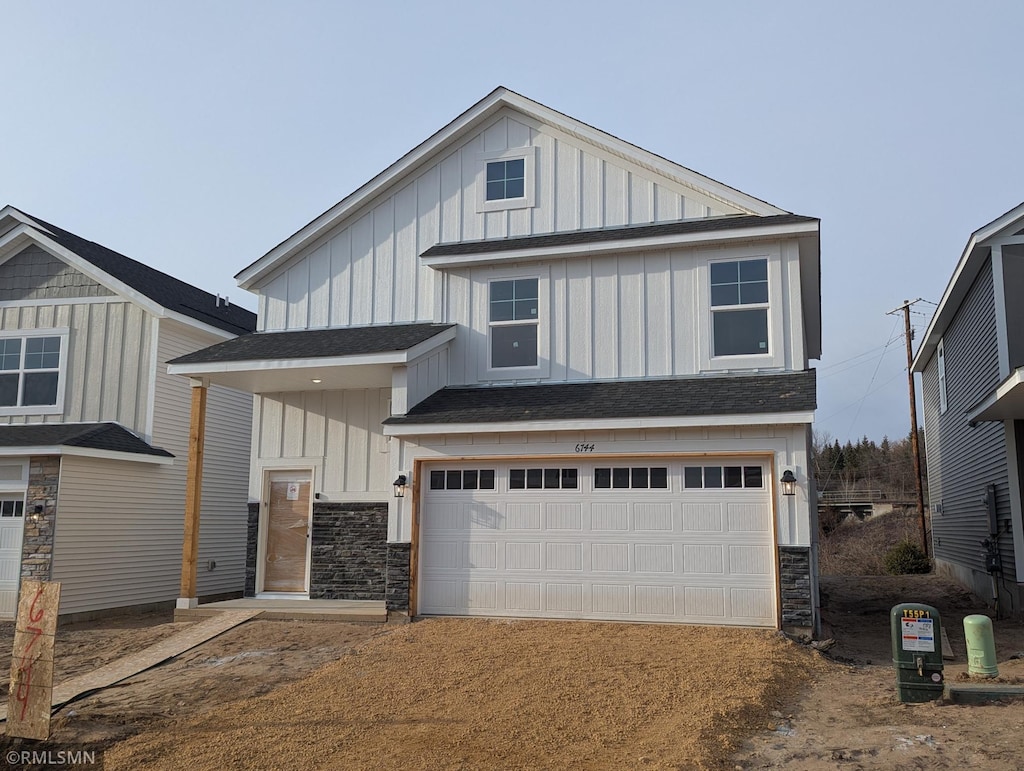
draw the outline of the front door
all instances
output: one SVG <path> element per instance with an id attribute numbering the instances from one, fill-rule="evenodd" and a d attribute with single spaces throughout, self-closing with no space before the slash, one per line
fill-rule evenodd
<path id="1" fill-rule="evenodd" d="M 308 591 L 308 574 L 307 570 L 310 538 L 311 478 L 307 475 L 272 473 L 268 479 L 268 504 L 265 522 L 265 539 L 262 592 L 304 593 Z"/>

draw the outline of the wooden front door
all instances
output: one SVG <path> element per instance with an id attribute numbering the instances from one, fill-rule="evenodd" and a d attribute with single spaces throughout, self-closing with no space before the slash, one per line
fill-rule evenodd
<path id="1" fill-rule="evenodd" d="M 311 481 L 309 477 L 292 476 L 286 478 L 275 473 L 268 481 L 269 490 L 265 540 L 263 582 L 262 591 L 267 592 L 291 592 L 300 593 L 308 591 L 307 572 L 309 545 Z"/>

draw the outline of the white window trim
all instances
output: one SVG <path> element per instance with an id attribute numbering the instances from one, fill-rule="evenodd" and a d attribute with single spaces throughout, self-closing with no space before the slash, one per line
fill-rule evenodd
<path id="1" fill-rule="evenodd" d="M 69 328 L 47 328 L 14 330 L 0 332 L 0 338 L 6 339 L 15 338 L 20 338 L 24 340 L 37 337 L 60 337 L 60 351 L 56 401 L 55 405 L 7 406 L 0 406 L 0 415 L 43 415 L 62 414 L 64 410 L 64 404 L 67 379 L 67 369 Z M 22 360 L 24 360 L 25 345 L 22 345 Z M 18 373 L 24 373 L 25 369 L 20 369 Z"/>
<path id="2" fill-rule="evenodd" d="M 699 336 L 701 371 L 745 370 L 754 369 L 784 369 L 786 358 L 783 336 L 782 312 L 785 301 L 783 294 L 781 272 L 781 254 L 778 247 L 754 251 L 749 249 L 724 250 L 701 260 L 698 269 L 698 300 L 701 311 L 698 316 L 701 326 Z M 752 259 L 767 259 L 769 299 L 767 304 L 756 304 L 737 306 L 711 306 L 710 264 L 714 263 L 743 261 Z M 763 354 L 715 355 L 713 349 L 713 316 L 716 311 L 755 309 L 767 308 L 768 337 L 769 351 Z"/>
<path id="3" fill-rule="evenodd" d="M 513 210 L 534 207 L 536 196 L 536 178 L 535 174 L 537 147 L 524 147 L 480 154 L 477 158 L 478 165 L 476 178 L 477 198 L 476 212 L 487 212 Z M 488 161 L 524 159 L 524 197 L 487 201 L 486 196 L 486 170 Z"/>
<path id="4" fill-rule="evenodd" d="M 942 414 L 946 412 L 948 408 L 946 373 L 944 347 L 944 340 L 941 338 L 936 348 L 939 401 L 939 413 Z"/>
<path id="5" fill-rule="evenodd" d="M 478 350 L 479 379 L 483 381 L 515 381 L 547 378 L 550 374 L 550 343 L 551 329 L 550 306 L 550 269 L 545 266 L 512 270 L 482 269 L 474 275 L 474 284 L 480 289 L 473 294 L 480 296 L 475 313 L 476 323 L 475 328 L 480 331 L 479 337 L 483 348 Z M 494 282 L 521 279 L 536 278 L 538 282 L 538 315 L 536 323 L 538 344 L 537 365 L 518 367 L 492 367 L 491 359 L 490 285 Z M 497 326 L 523 324 L 523 320 L 510 322 L 497 322 Z"/>

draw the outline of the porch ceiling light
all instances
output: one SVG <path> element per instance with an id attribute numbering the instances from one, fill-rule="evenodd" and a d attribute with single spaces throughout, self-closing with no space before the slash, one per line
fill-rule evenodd
<path id="1" fill-rule="evenodd" d="M 393 483 L 394 491 L 394 497 L 399 498 L 404 497 L 406 488 L 408 483 L 407 476 L 403 474 L 400 474 Z"/>
<path id="2" fill-rule="evenodd" d="M 784 471 L 784 472 L 780 480 L 782 485 L 782 489 L 783 495 L 790 496 L 795 495 L 795 492 L 797 480 L 792 471 L 788 469 Z"/>

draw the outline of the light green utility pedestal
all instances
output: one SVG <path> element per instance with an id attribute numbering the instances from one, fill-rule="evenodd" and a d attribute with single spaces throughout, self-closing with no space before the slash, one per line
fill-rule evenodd
<path id="1" fill-rule="evenodd" d="M 978 614 L 965 617 L 963 622 L 968 654 L 968 669 L 970 676 L 997 677 L 998 673 L 992 622 L 988 616 Z"/>
<path id="2" fill-rule="evenodd" d="M 938 610 L 931 606 L 913 603 L 904 603 L 894 607 L 890 612 L 893 662 L 896 669 L 897 693 L 901 703 L 921 703 L 940 699 L 943 695 L 943 668 L 941 648 L 941 622 Z"/>

